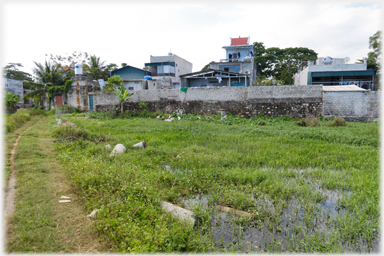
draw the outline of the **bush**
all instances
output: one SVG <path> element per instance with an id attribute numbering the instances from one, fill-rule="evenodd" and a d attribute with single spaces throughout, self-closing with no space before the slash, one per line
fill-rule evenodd
<path id="1" fill-rule="evenodd" d="M 53 136 L 59 139 L 65 139 L 71 137 L 78 139 L 83 138 L 81 139 L 86 139 L 90 136 L 88 134 L 85 130 L 78 127 L 66 126 L 60 126 L 62 127 L 58 127 L 53 130 Z"/>
<path id="2" fill-rule="evenodd" d="M 15 113 L 8 116 L 7 115 L 6 121 L 6 125 L 5 123 L 6 128 L 6 132 L 10 132 L 19 127 L 24 123 L 30 120 L 30 112 L 26 109 L 20 109 Z"/>
<path id="3" fill-rule="evenodd" d="M 295 123 L 295 124 L 299 126 L 312 127 L 319 127 L 321 126 L 320 121 L 318 117 L 308 116 L 307 118 L 299 120 L 299 121 Z"/>
<path id="4" fill-rule="evenodd" d="M 336 117 L 332 120 L 334 121 L 329 121 L 329 126 L 346 126 L 346 122 L 344 118 L 342 117 Z"/>

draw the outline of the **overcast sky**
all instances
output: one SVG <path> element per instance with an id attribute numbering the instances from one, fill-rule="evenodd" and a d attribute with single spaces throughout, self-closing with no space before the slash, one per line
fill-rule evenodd
<path id="1" fill-rule="evenodd" d="M 44 62 L 45 54 L 62 55 L 74 52 L 87 52 L 98 56 L 107 63 L 115 63 L 119 65 L 124 62 L 140 69 L 150 60 L 150 55 L 157 56 L 167 55 L 169 51 L 193 63 L 193 72 L 200 70 L 208 63 L 225 57 L 225 50 L 221 47 L 229 45 L 230 37 L 250 37 L 251 42 L 263 42 L 266 47 L 306 47 L 315 51 L 320 56 L 338 58 L 350 57 L 352 64 L 369 53 L 369 37 L 382 28 L 383 21 L 381 1 L 313 1 L 307 2 L 261 1 L 196 1 L 185 3 L 157 1 L 143 1 L 139 4 L 131 1 L 99 1 L 58 1 L 52 4 L 51 1 L 7 1 L 2 2 L 1 15 L 1 33 L 2 67 L 11 62 L 21 63 L 25 66 L 24 71 L 31 72 L 34 65 L 33 61 Z"/>

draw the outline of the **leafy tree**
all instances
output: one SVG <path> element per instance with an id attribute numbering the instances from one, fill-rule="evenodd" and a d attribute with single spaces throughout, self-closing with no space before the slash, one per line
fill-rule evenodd
<path id="1" fill-rule="evenodd" d="M 374 50 L 368 53 L 368 57 L 363 57 L 362 59 L 358 59 L 357 63 L 364 63 L 364 60 L 368 61 L 367 62 L 367 69 L 370 70 L 376 70 L 376 84 L 375 89 L 378 89 L 381 75 L 381 64 L 382 58 L 381 45 L 382 39 L 381 35 L 381 31 L 379 29 L 373 36 L 369 37 L 369 48 Z"/>
<path id="2" fill-rule="evenodd" d="M 120 84 L 120 88 L 119 89 L 115 87 L 113 88 L 121 104 L 121 118 L 123 118 L 123 103 L 129 100 L 129 98 L 135 93 L 127 93 L 129 92 L 125 89 L 123 81 L 120 76 L 116 75 L 114 75 L 108 79 L 108 83 L 118 85 L 116 84 Z"/>
<path id="3" fill-rule="evenodd" d="M 23 67 L 24 66 L 20 63 L 7 63 L 9 64 L 5 66 L 3 70 L 3 76 L 7 78 L 18 80 L 23 80 L 31 82 L 33 81 L 32 79 L 32 75 L 26 72 L 21 71 L 17 68 L 19 67 Z"/>
<path id="4" fill-rule="evenodd" d="M 103 73 L 106 68 L 105 63 L 105 61 L 100 61 L 100 57 L 95 56 L 97 55 L 92 55 L 86 65 L 84 65 L 84 73 L 88 74 L 86 75 L 95 79 L 102 79 L 103 77 Z"/>
<path id="5" fill-rule="evenodd" d="M 62 69 L 60 69 L 60 65 L 56 64 L 53 62 L 49 61 L 45 61 L 45 63 L 44 64 L 38 63 L 34 61 L 34 62 L 36 66 L 33 70 L 34 75 L 36 76 L 37 82 L 46 85 L 61 85 L 65 83 L 65 77 L 64 73 Z"/>
<path id="6" fill-rule="evenodd" d="M 252 85 L 255 86 L 265 86 L 280 85 L 284 85 L 284 81 L 276 79 L 275 77 L 271 77 L 267 78 L 257 77 L 256 82 Z"/>
<path id="7" fill-rule="evenodd" d="M 210 69 L 210 64 L 214 62 L 215 61 L 211 61 L 211 62 L 205 65 L 201 70 L 202 71 L 204 71 Z"/>
<path id="8" fill-rule="evenodd" d="M 293 75 L 298 72 L 300 68 L 304 68 L 308 65 L 307 62 L 309 60 L 317 60 L 317 53 L 310 49 L 302 47 L 297 48 L 287 48 L 281 49 L 277 47 L 265 48 L 263 43 L 259 42 L 254 42 L 254 50 L 255 54 L 254 59 L 257 69 L 257 76 L 261 78 L 275 77 L 278 80 L 284 81 L 284 84 L 293 84 Z"/>
<path id="9" fill-rule="evenodd" d="M 15 104 L 19 102 L 19 95 L 14 94 L 10 92 L 8 92 L 5 96 L 4 98 L 5 108 L 9 111 L 13 110 L 15 105 Z"/>
<path id="10" fill-rule="evenodd" d="M 127 65 L 127 63 L 121 63 L 122 68 L 123 67 L 126 67 Z"/>

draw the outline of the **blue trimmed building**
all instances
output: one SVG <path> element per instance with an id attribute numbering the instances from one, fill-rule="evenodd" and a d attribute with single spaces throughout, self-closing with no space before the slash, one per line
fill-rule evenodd
<path id="1" fill-rule="evenodd" d="M 152 72 L 137 68 L 128 65 L 124 67 L 113 71 L 112 71 L 110 75 L 112 76 L 114 75 L 118 75 L 124 80 L 143 79 L 145 78 L 143 77 L 147 75 L 151 76 L 151 73 Z"/>
<path id="2" fill-rule="evenodd" d="M 335 58 L 333 59 L 329 57 L 325 58 L 321 57 L 315 62 L 309 62 L 307 67 L 300 72 L 294 75 L 294 85 L 322 85 L 326 86 L 345 85 L 355 85 L 364 89 L 374 90 L 375 86 L 375 80 L 376 70 L 367 70 L 367 63 L 351 64 L 347 64 L 348 58 Z"/>

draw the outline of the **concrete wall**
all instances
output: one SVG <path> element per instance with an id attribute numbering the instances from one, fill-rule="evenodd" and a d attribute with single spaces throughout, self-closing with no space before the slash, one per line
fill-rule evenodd
<path id="1" fill-rule="evenodd" d="M 187 93 L 174 89 L 149 90 L 137 91 L 129 101 L 124 104 L 124 111 L 136 111 L 140 110 L 139 105 L 140 101 L 148 103 L 148 109 L 151 111 L 175 112 L 182 108 L 184 109 L 184 113 L 193 113 L 198 114 L 209 113 L 218 114 L 221 108 L 233 114 L 248 116 L 254 116 L 260 113 L 270 116 L 282 116 L 287 115 L 295 117 L 305 117 L 309 115 L 317 116 L 321 115 L 322 109 L 322 86 L 276 86 L 252 87 L 223 87 L 201 88 L 188 88 Z M 96 111 L 107 111 L 111 108 L 107 105 L 115 105 L 116 109 L 119 109 L 119 102 L 114 94 L 108 95 L 104 93 L 94 93 L 94 98 Z"/>
<path id="2" fill-rule="evenodd" d="M 346 91 L 342 92 L 338 91 L 332 92 L 333 91 L 328 91 L 323 93 L 323 116 L 340 116 L 344 117 L 347 121 L 369 121 L 377 119 L 381 116 L 379 112 L 380 108 L 379 102 L 380 102 L 380 91 L 368 91 L 362 92 L 358 91 L 350 92 Z"/>
<path id="3" fill-rule="evenodd" d="M 4 89 L 6 92 L 10 92 L 14 94 L 19 95 L 19 103 L 23 103 L 24 101 L 22 100 L 23 94 L 23 85 L 22 81 L 13 79 L 5 78 L 3 78 L 4 88 Z"/>
<path id="4" fill-rule="evenodd" d="M 147 80 L 141 79 L 135 79 L 133 80 L 124 80 L 124 88 L 125 86 L 126 90 L 129 90 L 129 88 L 133 88 L 134 89 L 131 89 L 135 91 L 148 89 L 147 86 Z"/>
<path id="5" fill-rule="evenodd" d="M 281 116 L 288 115 L 294 117 L 305 117 L 309 115 L 316 116 L 341 116 L 350 121 L 366 121 L 375 120 L 380 117 L 379 108 L 380 96 L 380 92 L 371 91 L 359 92 L 345 91 L 323 92 L 323 86 L 267 86 L 233 87 L 188 88 L 187 94 L 177 89 L 168 89 L 136 91 L 130 100 L 124 104 L 124 112 L 141 110 L 139 106 L 140 101 L 148 103 L 148 110 L 152 111 L 173 112 L 177 112 L 180 108 L 184 109 L 184 113 L 189 113 L 202 114 L 207 113 L 218 114 L 221 108 L 233 114 L 250 117 L 262 113 L 269 116 Z M 90 94 L 94 94 L 94 102 L 96 111 L 109 111 L 112 105 L 118 112 L 120 108 L 118 99 L 114 93 L 95 92 Z"/>

